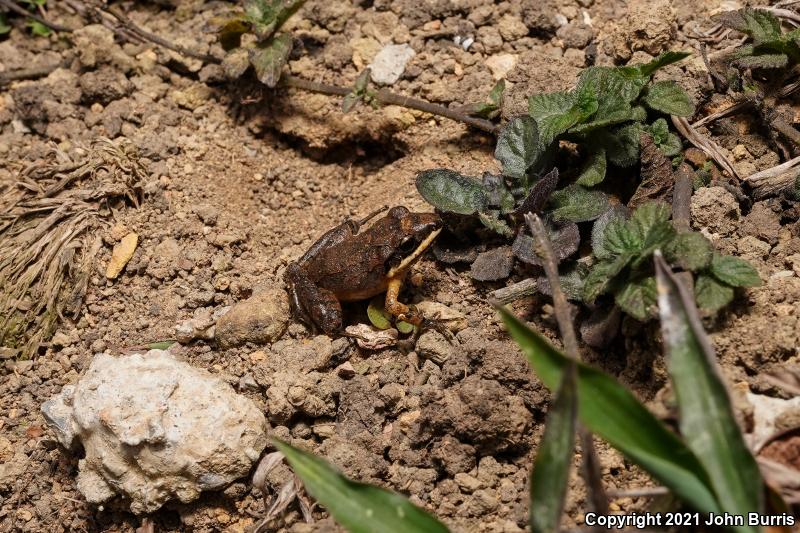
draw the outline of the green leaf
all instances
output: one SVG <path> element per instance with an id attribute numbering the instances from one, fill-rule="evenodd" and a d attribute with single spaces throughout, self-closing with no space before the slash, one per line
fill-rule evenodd
<path id="1" fill-rule="evenodd" d="M 159 341 L 147 344 L 147 348 L 151 350 L 167 350 L 178 341 L 172 340 L 166 340 L 164 341 Z"/>
<path id="2" fill-rule="evenodd" d="M 623 254 L 638 255 L 643 246 L 642 236 L 637 232 L 631 223 L 620 217 L 609 222 L 606 227 L 602 243 L 602 247 L 607 257 Z"/>
<path id="3" fill-rule="evenodd" d="M 285 456 L 295 473 L 300 477 L 306 489 L 318 502 L 322 504 L 336 521 L 351 533 L 372 533 L 378 531 L 388 533 L 445 533 L 449 530 L 434 517 L 411 503 L 404 497 L 396 493 L 373 486 L 349 480 L 320 458 L 294 447 L 283 441 L 273 439 L 274 444 Z"/>
<path id="4" fill-rule="evenodd" d="M 733 287 L 752 287 L 761 285 L 762 281 L 758 273 L 752 265 L 745 260 L 736 257 L 714 254 L 711 264 L 711 273 L 719 280 Z"/>
<path id="5" fill-rule="evenodd" d="M 668 244 L 664 248 L 664 255 L 671 265 L 676 265 L 685 270 L 696 271 L 706 268 L 710 264 L 713 254 L 713 247 L 709 240 L 701 234 L 697 232 L 685 232 L 679 234 Z"/>
<path id="6" fill-rule="evenodd" d="M 529 116 L 520 116 L 510 120 L 499 134 L 495 151 L 495 158 L 501 162 L 504 176 L 524 181 L 528 171 L 537 161 L 540 155 L 538 127 L 535 120 Z"/>
<path id="7" fill-rule="evenodd" d="M 543 148 L 547 147 L 560 135 L 576 124 L 591 116 L 597 110 L 598 104 L 597 97 L 589 91 L 567 93 L 561 92 L 534 95 L 530 97 L 528 103 L 529 113 L 536 121 L 538 126 L 540 142 Z"/>
<path id="8" fill-rule="evenodd" d="M 745 441 L 735 418 L 729 396 L 721 375 L 711 343 L 703 329 L 696 309 L 688 293 L 671 271 L 665 261 L 659 256 L 656 261 L 660 314 L 666 353 L 667 368 L 672 380 L 680 415 L 680 429 L 686 443 L 706 469 L 722 510 L 733 515 L 746 516 L 751 512 L 760 513 L 764 511 L 763 491 L 764 487 L 758 466 Z M 760 528 L 746 525 L 732 528 L 740 532 L 757 532 Z"/>
<path id="9" fill-rule="evenodd" d="M 669 51 L 660 55 L 648 63 L 637 66 L 640 75 L 648 78 L 659 69 L 670 64 L 678 62 L 691 55 L 689 52 L 675 52 Z"/>
<path id="10" fill-rule="evenodd" d="M 597 147 L 590 154 L 576 181 L 577 184 L 587 187 L 593 186 L 603 181 L 605 177 L 607 164 L 605 150 L 601 147 Z"/>
<path id="11" fill-rule="evenodd" d="M 577 125 L 569 130 L 570 133 L 577 134 L 584 134 L 601 129 L 631 121 L 642 121 L 646 119 L 646 110 L 640 106 L 632 107 L 626 103 L 617 110 L 607 110 L 607 114 L 601 118 L 596 117 L 593 121 Z"/>
<path id="12" fill-rule="evenodd" d="M 30 30 L 33 35 L 45 37 L 49 36 L 53 32 L 50 28 L 38 21 L 31 19 L 26 20 L 26 24 Z"/>
<path id="13" fill-rule="evenodd" d="M 708 487 L 709 482 L 703 468 L 694 455 L 675 434 L 670 431 L 635 398 L 632 393 L 606 374 L 583 363 L 577 363 L 578 416 L 582 424 L 593 433 L 604 439 L 627 458 L 640 466 L 689 505 L 703 512 L 718 512 L 719 507 L 712 492 Z M 557 350 L 539 333 L 530 329 L 509 311 L 502 307 L 498 309 L 509 332 L 519 345 L 539 379 L 551 390 L 558 386 L 570 361 L 567 357 Z"/>
<path id="14" fill-rule="evenodd" d="M 575 183 L 557 191 L 551 194 L 552 214 L 556 220 L 563 221 L 581 222 L 594 220 L 604 213 L 609 207 L 608 198 L 603 192 L 587 189 Z"/>
<path id="15" fill-rule="evenodd" d="M 665 141 L 661 143 L 657 143 L 657 147 L 668 157 L 674 157 L 680 154 L 683 148 L 681 140 L 676 134 L 669 132 Z"/>
<path id="16" fill-rule="evenodd" d="M 240 78 L 247 70 L 250 66 L 250 59 L 248 50 L 243 48 L 234 48 L 226 53 L 222 63 L 222 67 L 226 77 L 231 80 Z"/>
<path id="17" fill-rule="evenodd" d="M 416 179 L 416 188 L 425 200 L 435 207 L 443 211 L 466 215 L 470 215 L 487 209 L 488 204 L 483 185 L 473 178 L 465 176 L 455 171 L 447 169 L 433 169 L 421 172 Z"/>
<path id="18" fill-rule="evenodd" d="M 763 43 L 780 39 L 781 35 L 780 21 L 776 16 L 767 11 L 756 9 L 746 8 L 740 10 L 722 13 L 715 18 L 727 26 L 750 36 L 756 46 Z"/>
<path id="19" fill-rule="evenodd" d="M 615 302 L 628 314 L 640 321 L 645 321 L 655 316 L 657 300 L 656 285 L 656 279 L 652 276 L 642 278 L 626 280 L 620 289 L 615 292 Z"/>
<path id="20" fill-rule="evenodd" d="M 370 69 L 364 69 L 355 80 L 352 90 L 343 98 L 342 107 L 343 112 L 347 113 L 353 109 L 360 101 L 363 101 L 365 96 L 366 96 L 370 73 Z"/>
<path id="21" fill-rule="evenodd" d="M 513 231 L 504 220 L 500 218 L 500 210 L 490 210 L 483 212 L 479 212 L 478 217 L 482 224 L 488 228 L 505 237 L 511 237 L 514 233 Z"/>
<path id="22" fill-rule="evenodd" d="M 409 334 L 415 330 L 416 326 L 410 323 L 403 321 L 396 321 L 395 325 L 398 331 L 403 334 Z"/>
<path id="23" fill-rule="evenodd" d="M 714 313 L 726 306 L 734 299 L 734 289 L 709 275 L 702 274 L 698 276 L 695 286 L 695 295 L 698 306 L 711 312 Z"/>
<path id="24" fill-rule="evenodd" d="M 253 24 L 253 30 L 259 41 L 265 41 L 278 31 L 288 18 L 298 10 L 305 2 L 305 0 L 245 0 L 244 5 L 244 9 L 247 19 Z"/>
<path id="25" fill-rule="evenodd" d="M 616 205 L 610 209 L 595 221 L 592 228 L 591 237 L 592 252 L 596 258 L 601 259 L 609 258 L 616 253 L 608 248 L 605 241 L 606 240 L 605 233 L 608 226 L 613 220 L 622 219 L 623 221 L 626 219 L 627 209 L 623 206 Z"/>
<path id="26" fill-rule="evenodd" d="M 695 110 L 694 105 L 686 91 L 673 80 L 657 81 L 648 87 L 642 100 L 645 105 L 651 109 L 675 116 L 688 117 L 694 114 Z"/>
<path id="27" fill-rule="evenodd" d="M 8 23 L 8 21 L 5 13 L 0 12 L 0 35 L 6 34 L 10 32 L 12 28 Z"/>
<path id="28" fill-rule="evenodd" d="M 283 67 L 286 63 L 293 46 L 291 35 L 285 34 L 278 34 L 271 39 L 258 45 L 250 50 L 250 61 L 256 72 L 257 78 L 268 87 L 273 88 L 277 85 L 281 75 Z"/>
<path id="29" fill-rule="evenodd" d="M 538 448 L 531 475 L 530 496 L 530 525 L 532 533 L 557 533 L 562 516 L 574 450 L 578 399 L 577 401 L 576 368 L 564 372 L 555 398 L 548 412 L 545 429 Z"/>
<path id="30" fill-rule="evenodd" d="M 487 200 L 487 204 L 492 207 L 498 208 L 502 214 L 507 214 L 513 211 L 515 206 L 515 198 L 507 186 L 502 176 L 495 175 L 485 171 L 482 181 L 484 188 L 484 193 Z"/>
<path id="31" fill-rule="evenodd" d="M 628 73 L 617 67 L 593 66 L 583 70 L 577 84 L 575 91 L 579 93 L 589 92 L 594 95 L 598 103 L 596 114 L 592 120 L 602 119 L 626 109 L 639 95 L 647 80 L 645 77 Z"/>
<path id="32" fill-rule="evenodd" d="M 604 131 L 596 132 L 591 141 L 597 143 L 605 148 L 609 160 L 616 165 L 623 167 L 628 167 L 634 165 L 639 161 L 641 125 L 635 123 L 624 126 L 611 131 Z"/>
<path id="33" fill-rule="evenodd" d="M 607 291 L 612 280 L 628 265 L 632 258 L 631 254 L 623 254 L 613 259 L 603 260 L 594 265 L 584 281 L 583 290 L 583 300 L 587 303 L 592 303 L 599 296 Z"/>
<path id="34" fill-rule="evenodd" d="M 384 303 L 384 296 L 377 296 L 369 302 L 367 310 L 367 315 L 372 325 L 381 330 L 385 330 L 390 328 L 392 324 L 392 317 L 385 308 Z"/>

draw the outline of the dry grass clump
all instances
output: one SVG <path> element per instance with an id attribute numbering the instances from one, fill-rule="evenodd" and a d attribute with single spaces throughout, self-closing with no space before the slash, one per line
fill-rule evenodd
<path id="1" fill-rule="evenodd" d="M 0 196 L 0 345 L 12 349 L 18 356 L 29 357 L 34 355 L 41 344 L 49 339 L 65 314 L 76 317 L 82 305 L 94 259 L 101 245 L 98 229 L 105 225 L 115 209 L 130 203 L 138 206 L 145 174 L 144 165 L 139 161 L 137 148 L 128 141 L 99 139 L 82 152 L 81 160 L 73 160 L 56 148 L 47 160 L 34 163 L 22 171 L 15 186 Z"/>

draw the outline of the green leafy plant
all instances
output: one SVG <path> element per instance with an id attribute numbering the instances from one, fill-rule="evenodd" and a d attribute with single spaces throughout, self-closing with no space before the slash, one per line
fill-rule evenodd
<path id="1" fill-rule="evenodd" d="M 651 258 L 656 249 L 662 249 L 669 263 L 684 270 L 698 273 L 697 302 L 699 306 L 713 312 L 718 311 L 733 299 L 735 287 L 757 286 L 761 281 L 755 269 L 746 261 L 730 256 L 721 256 L 715 252 L 711 243 L 698 232 L 676 232 L 670 220 L 670 207 L 656 201 L 639 206 L 628 221 L 620 210 L 595 223 L 592 242 L 593 254 L 597 261 L 583 282 L 583 296 L 584 302 L 591 303 L 601 294 L 610 293 L 623 310 L 638 320 L 654 318 L 657 294 Z"/>
<path id="2" fill-rule="evenodd" d="M 270 88 L 275 87 L 280 79 L 282 70 L 288 59 L 293 46 L 292 36 L 279 31 L 288 18 L 304 5 L 305 0 L 245 0 L 242 11 L 229 13 L 227 16 L 214 19 L 211 23 L 218 33 L 220 43 L 227 52 L 222 64 L 227 76 L 234 79 L 240 77 L 252 66 L 258 79 Z"/>
<path id="3" fill-rule="evenodd" d="M 764 10 L 749 8 L 722 13 L 716 16 L 717 21 L 728 27 L 746 34 L 752 39 L 751 43 L 741 46 L 727 56 L 726 60 L 733 66 L 739 68 L 766 69 L 781 69 L 800 62 L 800 28 L 786 32 L 782 31 L 780 21 L 773 13 Z"/>
<path id="4" fill-rule="evenodd" d="M 25 22 L 26 27 L 30 30 L 31 34 L 38 36 L 48 36 L 53 32 L 50 28 L 35 18 L 28 18 Z M 19 3 L 29 10 L 32 14 L 38 11 L 42 11 L 48 0 L 19 0 Z M 8 34 L 12 28 L 8 20 L 7 12 L 0 11 L 0 35 Z"/>
<path id="5" fill-rule="evenodd" d="M 488 119 L 493 119 L 500 115 L 503 101 L 503 95 L 505 88 L 505 80 L 500 79 L 493 87 L 488 96 L 487 101 L 470 105 L 468 110 L 471 115 L 482 117 Z"/>

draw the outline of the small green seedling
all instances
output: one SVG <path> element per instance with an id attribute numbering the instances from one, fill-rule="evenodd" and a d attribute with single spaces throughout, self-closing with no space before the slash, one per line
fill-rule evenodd
<path id="1" fill-rule="evenodd" d="M 787 32 L 782 32 L 780 21 L 773 13 L 764 10 L 749 8 L 718 14 L 715 20 L 730 28 L 744 33 L 752 39 L 752 43 L 747 44 L 738 48 L 727 57 L 727 62 L 732 66 L 744 69 L 782 69 L 800 62 L 800 28 Z"/>
<path id="2" fill-rule="evenodd" d="M 493 119 L 500 115 L 503 102 L 503 95 L 505 88 L 505 80 L 502 79 L 497 82 L 488 95 L 488 101 L 471 105 L 468 111 L 471 115 L 489 119 Z"/>
<path id="3" fill-rule="evenodd" d="M 275 87 L 280 79 L 283 67 L 287 62 L 293 46 L 292 36 L 279 31 L 288 18 L 304 5 L 305 0 L 245 0 L 243 11 L 230 13 L 226 16 L 213 19 L 211 23 L 218 33 L 220 43 L 227 52 L 223 65 L 226 75 L 232 79 L 240 78 L 252 65 L 259 80 L 270 88 Z"/>

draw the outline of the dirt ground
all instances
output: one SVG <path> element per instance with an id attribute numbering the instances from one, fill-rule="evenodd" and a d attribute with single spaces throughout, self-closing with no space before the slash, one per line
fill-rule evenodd
<path id="1" fill-rule="evenodd" d="M 174 326 L 202 311 L 233 304 L 263 287 L 283 287 L 283 270 L 326 230 L 348 217 L 361 217 L 383 204 L 430 210 L 413 187 L 416 172 L 442 166 L 473 175 L 497 169 L 491 137 L 457 123 L 393 106 L 341 114 L 339 99 L 292 89 L 270 90 L 248 82 L 226 83 L 218 66 L 186 59 L 147 43 L 123 43 L 105 28 L 91 26 L 73 34 L 77 48 L 60 36 L 34 37 L 17 29 L 0 41 L 0 72 L 69 60 L 69 64 L 38 80 L 15 82 L 0 89 L 0 195 L 10 194 L 21 169 L 50 158 L 54 148 L 77 157 L 96 138 L 126 139 L 138 149 L 148 171 L 141 206 L 116 209 L 101 233 L 103 244 L 94 265 L 82 315 L 62 322 L 48 348 L 32 360 L 4 360 L 0 372 L 0 531 L 131 531 L 142 524 L 120 500 L 99 508 L 86 504 L 74 483 L 80 455 L 62 450 L 40 414 L 40 404 L 78 378 L 95 352 L 125 349 L 174 337 Z M 435 301 L 465 315 L 466 327 L 457 334 L 459 344 L 444 363 L 420 362 L 420 371 L 398 350 L 344 352 L 345 340 L 312 335 L 305 326 L 294 322 L 280 341 L 223 350 L 211 342 L 199 341 L 174 349 L 193 364 L 218 374 L 265 410 L 274 434 L 319 452 L 352 477 L 400 491 L 441 518 L 454 531 L 518 532 L 527 528 L 528 476 L 550 395 L 536 378 L 486 302 L 487 293 L 506 284 L 472 282 L 467 269 L 444 266 L 428 256 L 417 266 L 425 282 L 403 295 L 409 301 Z M 710 13 L 745 5 L 736 1 L 602 0 L 420 1 L 392 0 L 330 2 L 310 0 L 289 23 L 297 44 L 288 68 L 293 74 L 320 82 L 349 85 L 384 43 L 407 43 L 417 52 L 391 90 L 451 106 L 482 100 L 500 76 L 513 83 L 502 111 L 505 117 L 524 111 L 525 94 L 569 88 L 584 65 L 641 62 L 666 49 L 699 51 L 698 33 L 711 27 Z M 735 389 L 778 394 L 761 375 L 780 363 L 797 362 L 800 348 L 800 213 L 775 199 L 740 205 L 726 190 L 700 189 L 693 200 L 693 221 L 722 251 L 751 260 L 766 283 L 744 291 L 729 310 L 708 324 L 723 370 Z M 152 516 L 158 531 L 245 531 L 266 512 L 262 494 L 244 478 L 220 493 L 206 493 L 194 504 L 169 504 Z M 616 376 L 656 409 L 661 409 L 666 377 L 656 328 L 631 321 L 623 325 L 624 335 L 603 352 L 585 349 L 584 358 Z M 202 31 L 209 18 L 227 8 L 219 2 L 170 0 L 118 4 L 135 22 L 164 37 L 204 53 L 220 54 L 213 35 Z M 780 160 L 763 141 L 712 131 L 743 175 L 772 166 Z M 652 485 L 648 477 L 602 443 L 598 443 L 606 487 L 620 490 Z M 677 78 L 704 110 L 711 86 L 698 53 L 681 64 L 664 69 L 659 78 Z M 512 308 L 555 340 L 556 336 L 549 298 L 536 296 L 517 301 Z M 119 278 L 110 282 L 104 274 L 114 244 L 131 230 L 141 236 L 135 255 Z M 293 506 L 274 526 L 280 532 L 332 531 L 338 528 L 320 512 L 310 526 Z M 567 505 L 565 527 L 579 525 L 586 510 L 582 485 L 576 474 Z M 356 376 L 342 380 L 331 365 L 308 363 L 349 358 Z M 628 498 L 613 501 L 612 510 L 641 510 L 649 500 Z M 83 22 L 60 5 L 49 11 L 58 20 L 76 27 Z M 291 473 L 283 466 L 270 476 L 270 485 L 277 490 Z M 508 283 L 530 276 L 518 266 Z M 467 49 L 453 41 L 471 36 L 475 42 Z"/>

